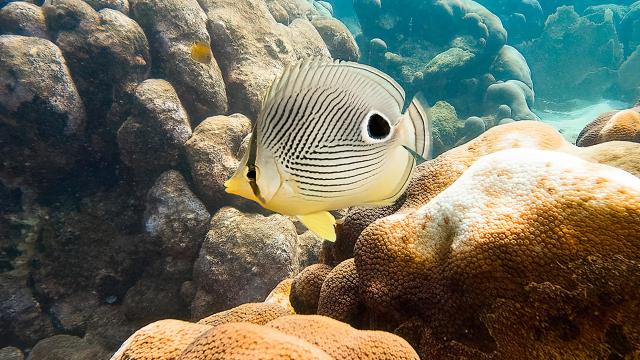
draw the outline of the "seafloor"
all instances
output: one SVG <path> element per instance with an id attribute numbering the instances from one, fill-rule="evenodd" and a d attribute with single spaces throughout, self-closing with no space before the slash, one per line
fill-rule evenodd
<path id="1" fill-rule="evenodd" d="M 0 1 L 0 359 L 398 359 L 639 359 L 640 349 L 640 103 L 640 1 L 554 0 L 353 0 L 317 1 L 299 0 L 55 0 L 24 2 Z M 434 159 L 419 166 L 405 195 L 392 207 L 342 210 L 335 243 L 324 242 L 292 218 L 268 212 L 247 201 L 225 194 L 223 182 L 235 171 L 265 90 L 286 65 L 311 57 L 358 61 L 378 67 L 431 105 Z M 194 43 L 211 44 L 210 62 L 193 61 L 190 49 Z"/>

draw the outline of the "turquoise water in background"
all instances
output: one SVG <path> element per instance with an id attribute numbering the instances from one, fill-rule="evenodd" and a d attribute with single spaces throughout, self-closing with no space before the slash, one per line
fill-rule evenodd
<path id="1" fill-rule="evenodd" d="M 496 104 L 488 104 L 482 87 L 465 89 L 462 83 L 470 79 L 482 83 L 482 77 L 493 72 L 490 63 L 502 44 L 512 46 L 522 54 L 531 73 L 533 99 L 527 100 L 531 113 L 520 109 L 520 120 L 535 116 L 558 129 L 569 141 L 574 142 L 582 128 L 602 113 L 612 110 L 630 108 L 640 97 L 640 2 L 583 0 L 573 1 L 518 1 L 487 0 L 477 1 L 369 1 L 331 0 L 334 16 L 340 19 L 356 37 L 362 53 L 360 61 L 379 67 L 394 76 L 404 87 L 425 92 L 431 106 L 441 99 L 453 104 L 462 122 L 469 116 L 491 117 Z M 452 49 L 461 49 L 476 57 L 466 64 L 440 65 L 441 69 L 431 72 L 429 81 L 424 71 L 425 80 L 413 78 L 408 74 L 432 63 L 434 58 Z M 372 56 L 368 45 L 372 38 L 378 38 L 386 44 L 386 54 L 401 55 L 400 64 L 390 64 Z M 490 25 L 477 31 L 472 23 L 478 2 L 491 12 L 480 14 L 479 22 Z M 496 75 L 494 70 L 495 81 L 524 80 L 516 74 L 508 72 Z M 507 39 L 491 43 L 492 34 L 504 30 Z M 488 36 L 482 33 L 487 27 L 489 43 L 477 44 Z M 447 84 L 433 88 L 426 84 L 438 82 Z M 499 22 L 491 24 L 497 16 Z"/>

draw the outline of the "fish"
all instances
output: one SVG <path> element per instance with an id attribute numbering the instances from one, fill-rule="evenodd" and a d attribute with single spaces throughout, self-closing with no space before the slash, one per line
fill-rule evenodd
<path id="1" fill-rule="evenodd" d="M 196 61 L 205 64 L 209 64 L 213 57 L 210 45 L 208 43 L 199 41 L 192 44 L 191 49 L 191 58 Z"/>
<path id="2" fill-rule="evenodd" d="M 418 98 L 406 99 L 404 89 L 388 75 L 375 68 L 359 63 L 336 60 L 307 59 L 288 66 L 272 83 L 265 95 L 246 150 L 235 173 L 224 183 L 226 192 L 254 201 L 265 208 L 281 214 L 297 217 L 310 230 L 327 241 L 335 241 L 335 218 L 329 211 L 356 206 L 383 206 L 391 204 L 405 191 L 417 163 L 429 157 L 431 150 L 431 123 L 426 108 Z"/>

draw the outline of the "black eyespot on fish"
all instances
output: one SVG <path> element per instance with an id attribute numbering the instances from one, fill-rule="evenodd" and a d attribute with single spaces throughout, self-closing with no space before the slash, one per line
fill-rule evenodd
<path id="1" fill-rule="evenodd" d="M 247 174 L 246 175 L 249 180 L 255 180 L 256 178 L 256 173 L 255 169 L 250 168 L 247 172 Z"/>
<path id="2" fill-rule="evenodd" d="M 377 140 L 381 140 L 387 137 L 390 133 L 391 129 L 389 124 L 380 114 L 374 113 L 369 117 L 367 127 L 368 135 L 373 139 Z"/>

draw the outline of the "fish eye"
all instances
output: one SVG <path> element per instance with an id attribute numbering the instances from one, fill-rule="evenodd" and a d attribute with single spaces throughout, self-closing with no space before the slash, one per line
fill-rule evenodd
<path id="1" fill-rule="evenodd" d="M 367 131 L 370 138 L 377 140 L 381 140 L 387 137 L 391 133 L 391 128 L 389 122 L 379 114 L 373 113 L 368 117 L 367 127 Z"/>
<path id="2" fill-rule="evenodd" d="M 246 175 L 249 180 L 256 180 L 256 172 L 255 168 L 249 168 Z"/>

